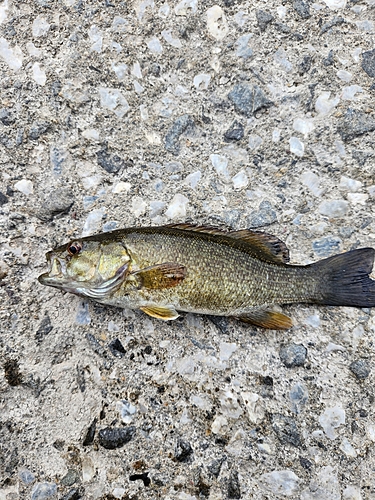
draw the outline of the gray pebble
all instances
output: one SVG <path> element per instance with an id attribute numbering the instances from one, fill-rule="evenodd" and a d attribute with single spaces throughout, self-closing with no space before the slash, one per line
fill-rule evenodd
<path id="1" fill-rule="evenodd" d="M 186 441 L 180 438 L 178 438 L 177 442 L 176 442 L 174 454 L 175 454 L 175 459 L 179 462 L 185 463 L 187 462 L 191 462 L 193 458 L 193 450 L 189 442 Z"/>
<path id="2" fill-rule="evenodd" d="M 368 151 L 353 150 L 352 153 L 353 158 L 355 159 L 360 166 L 364 166 L 367 163 L 368 159 L 372 157 L 374 152 Z"/>
<path id="3" fill-rule="evenodd" d="M 24 470 L 19 471 L 18 475 L 22 482 L 23 482 L 26 484 L 31 484 L 35 479 L 35 475 L 30 471 L 26 469 L 22 469 Z"/>
<path id="4" fill-rule="evenodd" d="M 305 55 L 302 60 L 299 64 L 298 67 L 298 71 L 300 75 L 302 75 L 308 72 L 311 68 L 312 62 L 313 60 L 311 56 L 309 55 Z"/>
<path id="5" fill-rule="evenodd" d="M 7 196 L 6 196 L 2 193 L 0 191 L 0 206 L 4 205 L 4 204 L 8 203 L 9 200 L 8 200 Z"/>
<path id="6" fill-rule="evenodd" d="M 327 257 L 335 253 L 339 253 L 342 243 L 341 239 L 337 237 L 328 236 L 322 238 L 318 240 L 313 241 L 312 246 L 315 253 L 320 257 Z"/>
<path id="7" fill-rule="evenodd" d="M 106 357 L 105 356 L 105 350 L 99 342 L 95 337 L 94 335 L 88 333 L 87 335 L 86 333 L 86 338 L 88 341 L 90 346 L 94 352 L 100 356 Z"/>
<path id="8" fill-rule="evenodd" d="M 179 153 L 180 147 L 179 138 L 180 140 L 181 135 L 192 130 L 195 124 L 193 119 L 190 115 L 186 114 L 177 118 L 168 131 L 165 138 L 165 149 L 170 152 L 176 155 Z"/>
<path id="9" fill-rule="evenodd" d="M 229 100 L 234 104 L 236 111 L 244 115 L 249 118 L 253 116 L 258 111 L 263 108 L 267 108 L 274 104 L 268 99 L 261 88 L 257 85 L 237 84 L 228 95 Z"/>
<path id="10" fill-rule="evenodd" d="M 358 359 L 350 364 L 349 368 L 352 372 L 357 378 L 357 379 L 362 380 L 366 379 L 369 375 L 371 370 L 367 360 L 363 359 Z"/>
<path id="11" fill-rule="evenodd" d="M 31 126 L 30 130 L 29 131 L 29 138 L 33 140 L 37 140 L 40 136 L 44 134 L 50 129 L 51 125 L 49 122 L 48 122 L 42 121 L 44 122 L 34 122 Z"/>
<path id="12" fill-rule="evenodd" d="M 79 489 L 75 488 L 68 490 L 70 491 L 63 496 L 62 496 L 60 500 L 78 500 L 83 497 L 84 492 Z"/>
<path id="13" fill-rule="evenodd" d="M 125 355 L 126 351 L 118 337 L 110 342 L 108 346 L 111 353 L 116 357 L 121 358 Z"/>
<path id="14" fill-rule="evenodd" d="M 362 61 L 361 65 L 363 70 L 371 77 L 375 77 L 375 47 L 374 49 L 362 53 Z"/>
<path id="15" fill-rule="evenodd" d="M 344 23 L 345 21 L 345 19 L 341 17 L 335 16 L 333 18 L 323 25 L 321 29 L 320 34 L 323 34 L 330 30 L 332 27 L 340 25 Z"/>
<path id="16" fill-rule="evenodd" d="M 51 323 L 50 317 L 47 314 L 42 320 L 35 335 L 35 340 L 36 338 L 37 342 L 42 342 L 45 336 L 46 336 L 52 331 L 53 327 Z"/>
<path id="17" fill-rule="evenodd" d="M 97 162 L 99 165 L 101 167 L 109 173 L 113 174 L 119 172 L 125 165 L 125 161 L 117 155 L 109 153 L 107 145 L 105 145 L 101 150 L 96 153 L 97 157 Z"/>
<path id="18" fill-rule="evenodd" d="M 270 23 L 274 20 L 274 16 L 273 16 L 269 13 L 262 10 L 258 10 L 257 9 L 256 14 L 257 23 L 259 27 L 261 32 L 265 31 L 266 27 Z"/>
<path id="19" fill-rule="evenodd" d="M 11 112 L 6 108 L 2 108 L 1 110 L 0 108 L 0 121 L 3 125 L 8 126 L 12 125 L 15 121 L 15 119 Z"/>
<path id="20" fill-rule="evenodd" d="M 267 201 L 262 201 L 259 206 L 259 211 L 253 211 L 248 218 L 248 222 L 247 226 L 251 229 L 269 225 L 277 221 L 277 217 L 276 213 L 273 209 L 271 203 Z"/>
<path id="21" fill-rule="evenodd" d="M 333 65 L 334 61 L 334 51 L 331 49 L 328 54 L 327 59 L 326 57 L 323 61 L 323 65 L 325 66 L 328 66 Z"/>
<path id="22" fill-rule="evenodd" d="M 311 16 L 310 11 L 309 3 L 303 0 L 293 0 L 293 8 L 302 19 L 307 19 Z"/>
<path id="23" fill-rule="evenodd" d="M 235 228 L 239 221 L 241 217 L 242 211 L 235 209 L 233 209 L 228 211 L 224 212 L 223 217 L 224 220 L 227 225 L 232 228 Z"/>
<path id="24" fill-rule="evenodd" d="M 223 462 L 226 460 L 226 457 L 221 457 L 221 458 L 213 460 L 207 467 L 208 471 L 213 475 L 216 477 L 218 477 L 220 473 Z"/>
<path id="25" fill-rule="evenodd" d="M 31 500 L 44 500 L 55 496 L 57 492 L 57 485 L 54 483 L 37 483 L 33 488 L 31 494 Z"/>
<path id="26" fill-rule="evenodd" d="M 103 447 L 107 449 L 114 449 L 119 448 L 123 446 L 132 439 L 136 431 L 135 426 L 128 426 L 130 427 L 118 428 L 114 428 L 108 427 L 100 430 L 98 436 L 99 434 L 99 444 Z"/>
<path id="27" fill-rule="evenodd" d="M 353 235 L 356 229 L 354 227 L 350 227 L 345 226 L 341 227 L 340 227 L 338 231 L 339 235 L 344 239 L 349 238 Z"/>
<path id="28" fill-rule="evenodd" d="M 278 414 L 274 414 L 272 417 L 272 427 L 282 445 L 290 444 L 296 447 L 301 446 L 301 439 L 295 421 L 291 417 Z"/>
<path id="29" fill-rule="evenodd" d="M 227 493 L 228 498 L 231 499 L 240 499 L 241 497 L 240 482 L 239 484 L 238 472 L 234 470 L 231 470 L 228 482 Z"/>
<path id="30" fill-rule="evenodd" d="M 375 120 L 374 115 L 370 115 L 361 111 L 349 108 L 346 112 L 344 118 L 340 122 L 337 129 L 340 135 L 344 141 L 349 141 L 356 137 L 375 130 Z"/>
<path id="31" fill-rule="evenodd" d="M 238 121 L 234 121 L 227 131 L 224 134 L 224 140 L 227 142 L 233 141 L 237 141 L 241 140 L 244 136 L 244 129 L 243 125 L 239 122 Z"/>
<path id="32" fill-rule="evenodd" d="M 299 366 L 303 366 L 306 360 L 307 354 L 307 349 L 303 345 L 291 343 L 287 345 L 282 346 L 280 350 L 280 358 L 282 362 L 287 368 L 291 368 Z"/>
<path id="33" fill-rule="evenodd" d="M 77 471 L 73 469 L 69 469 L 67 473 L 65 475 L 61 480 L 60 483 L 64 486 L 71 486 L 79 480 L 79 475 Z"/>
<path id="34" fill-rule="evenodd" d="M 85 436 L 82 443 L 83 446 L 88 446 L 92 444 L 94 440 L 96 429 L 97 420 L 95 417 L 93 421 L 88 428 Z"/>
<path id="35" fill-rule="evenodd" d="M 287 25 L 283 23 L 277 23 L 276 22 L 275 27 L 277 30 L 278 31 L 285 34 L 289 34 L 291 32 L 291 28 Z"/>
<path id="36" fill-rule="evenodd" d="M 40 209 L 36 212 L 36 216 L 43 221 L 50 221 L 56 216 L 60 214 L 64 214 L 68 213 L 70 209 L 74 202 L 74 196 L 72 192 L 69 188 L 59 188 L 49 193 L 45 199 L 41 201 L 41 205 Z"/>

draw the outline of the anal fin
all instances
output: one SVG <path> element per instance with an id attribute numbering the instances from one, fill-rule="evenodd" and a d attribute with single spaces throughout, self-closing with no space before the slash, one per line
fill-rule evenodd
<path id="1" fill-rule="evenodd" d="M 176 319 L 179 315 L 174 307 L 175 306 L 159 306 L 150 304 L 146 306 L 141 306 L 140 308 L 143 312 L 152 317 L 166 321 Z"/>
<path id="2" fill-rule="evenodd" d="M 291 318 L 282 313 L 276 311 L 261 309 L 259 309 L 238 318 L 242 321 L 248 323 L 264 328 L 278 330 L 282 330 L 291 328 L 293 324 Z"/>

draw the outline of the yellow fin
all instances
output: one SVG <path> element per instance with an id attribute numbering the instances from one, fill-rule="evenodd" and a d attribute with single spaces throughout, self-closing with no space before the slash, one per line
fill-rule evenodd
<path id="1" fill-rule="evenodd" d="M 152 317 L 166 321 L 175 319 L 180 316 L 179 315 L 174 307 L 175 306 L 168 306 L 162 307 L 149 304 L 151 305 L 140 307 L 140 310 Z"/>
<path id="2" fill-rule="evenodd" d="M 167 262 L 142 269 L 131 274 L 133 274 L 140 278 L 141 286 L 148 289 L 161 289 L 175 287 L 186 277 L 186 267 L 177 263 Z"/>
<path id="3" fill-rule="evenodd" d="M 275 311 L 259 309 L 252 312 L 253 313 L 248 313 L 244 316 L 239 318 L 241 321 L 253 324 L 264 328 L 278 330 L 282 330 L 291 328 L 293 324 L 291 318 L 287 316 L 282 313 Z"/>

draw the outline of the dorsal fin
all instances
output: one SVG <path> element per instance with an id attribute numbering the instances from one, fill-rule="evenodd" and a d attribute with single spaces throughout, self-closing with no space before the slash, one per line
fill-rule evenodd
<path id="1" fill-rule="evenodd" d="M 289 262 L 289 251 L 285 243 L 275 236 L 266 233 L 245 229 L 237 231 L 229 231 L 229 232 L 219 228 L 208 226 L 199 226 L 183 223 L 185 224 L 171 224 L 166 227 L 224 236 L 240 240 L 248 244 L 250 252 L 253 256 L 263 261 L 276 264 L 284 264 Z"/>

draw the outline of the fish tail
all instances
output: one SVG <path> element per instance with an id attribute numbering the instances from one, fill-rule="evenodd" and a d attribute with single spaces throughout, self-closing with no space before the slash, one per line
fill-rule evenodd
<path id="1" fill-rule="evenodd" d="M 311 267 L 316 274 L 320 277 L 316 299 L 317 303 L 328 305 L 362 307 L 375 307 L 375 281 L 370 279 L 369 275 L 372 271 L 375 255 L 375 249 L 371 248 L 362 248 L 333 256 L 312 264 Z"/>

